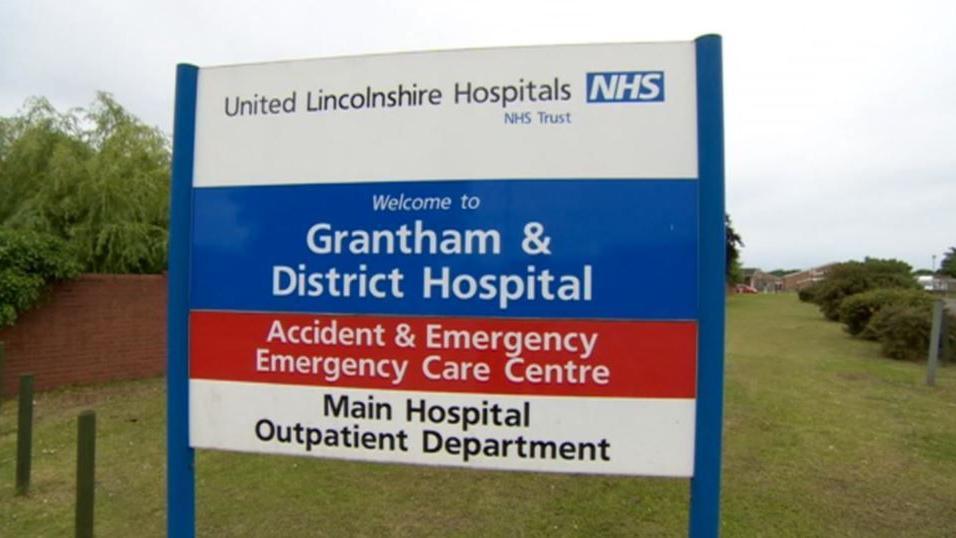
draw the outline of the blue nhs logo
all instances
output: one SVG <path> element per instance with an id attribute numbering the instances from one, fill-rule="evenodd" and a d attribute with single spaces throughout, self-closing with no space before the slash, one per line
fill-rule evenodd
<path id="1" fill-rule="evenodd" d="M 605 72 L 587 73 L 587 103 L 593 103 L 660 102 L 664 102 L 664 71 L 633 71 L 631 72 Z"/>

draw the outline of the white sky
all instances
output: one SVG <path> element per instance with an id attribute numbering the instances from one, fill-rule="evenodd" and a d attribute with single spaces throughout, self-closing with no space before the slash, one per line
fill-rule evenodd
<path id="1" fill-rule="evenodd" d="M 672 40 L 688 40 L 705 33 L 721 33 L 724 38 L 728 210 L 745 242 L 744 264 L 768 269 L 803 267 L 869 255 L 900 258 L 921 269 L 956 243 L 956 1 L 824 2 L 535 1 L 307 2 L 217 1 L 51 1 L 3 0 L 0 4 L 0 116 L 13 115 L 30 95 L 46 96 L 60 109 L 90 104 L 97 89 L 112 92 L 119 102 L 145 121 L 171 133 L 176 62 L 206 65 L 415 50 L 541 44 Z"/>

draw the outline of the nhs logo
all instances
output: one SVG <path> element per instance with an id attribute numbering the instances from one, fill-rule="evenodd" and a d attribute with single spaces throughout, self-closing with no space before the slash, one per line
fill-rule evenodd
<path id="1" fill-rule="evenodd" d="M 664 102 L 664 71 L 632 71 L 630 72 L 605 72 L 587 73 L 587 103 L 593 103 L 660 102 Z"/>

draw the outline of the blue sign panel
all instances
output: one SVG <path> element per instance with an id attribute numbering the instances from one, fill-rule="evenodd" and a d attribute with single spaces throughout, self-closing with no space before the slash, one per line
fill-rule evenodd
<path id="1" fill-rule="evenodd" d="M 192 304 L 195 309 L 266 311 L 387 313 L 579 318 L 658 319 L 695 319 L 697 310 L 697 182 L 666 180 L 512 180 L 508 181 L 406 182 L 211 188 L 196 190 L 193 241 Z M 389 211 L 389 204 L 427 204 L 430 199 L 438 209 L 414 211 Z M 461 209 L 463 196 L 475 201 L 480 210 Z"/>

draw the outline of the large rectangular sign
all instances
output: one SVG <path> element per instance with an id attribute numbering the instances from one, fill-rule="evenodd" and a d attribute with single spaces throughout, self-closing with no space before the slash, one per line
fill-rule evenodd
<path id="1" fill-rule="evenodd" d="M 189 444 L 194 447 L 376 461 L 538 471 L 677 476 L 694 476 L 700 291 L 699 99 L 695 42 L 572 46 L 403 54 L 218 67 L 198 70 L 188 272 Z"/>

